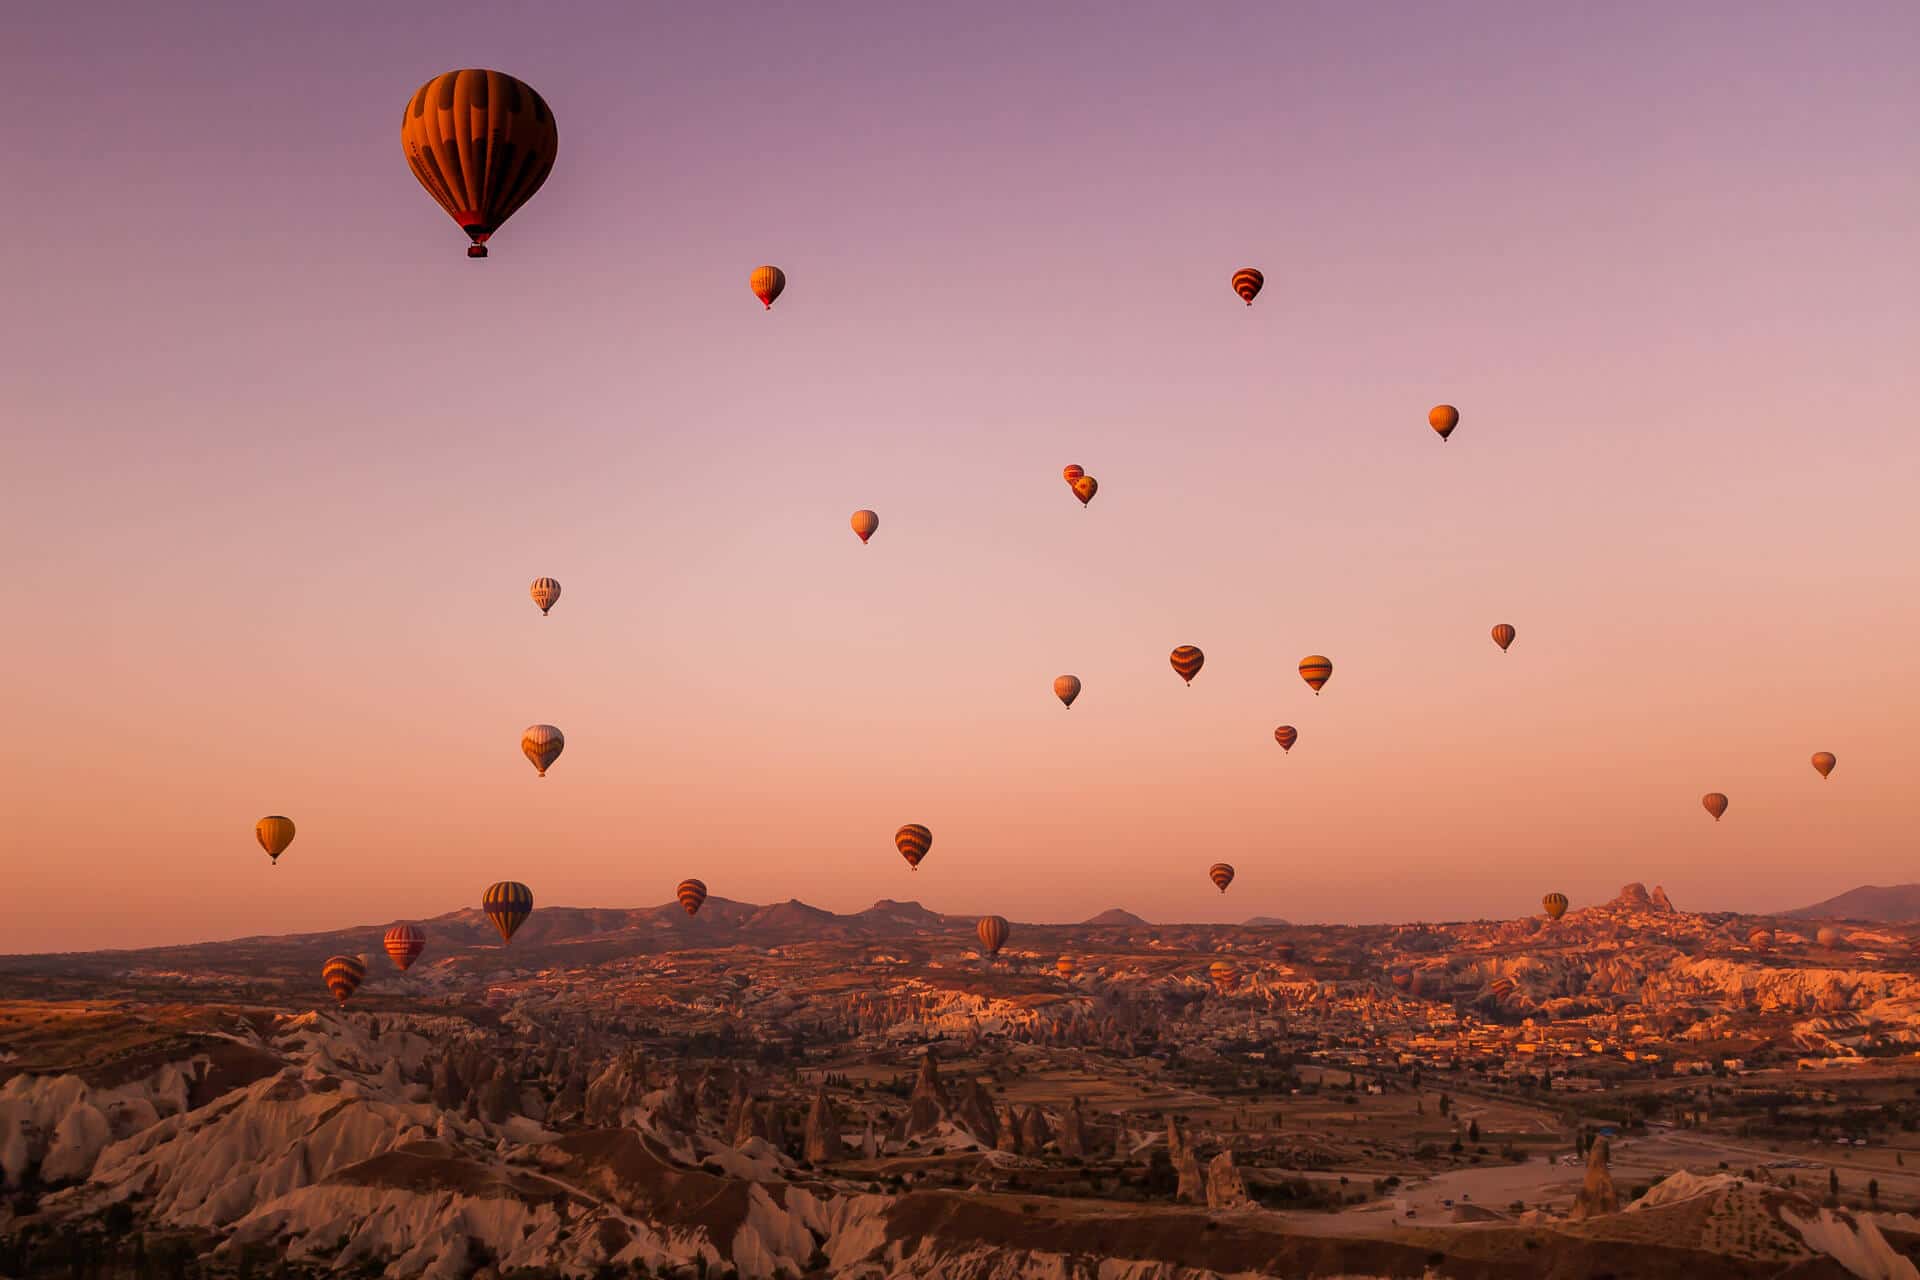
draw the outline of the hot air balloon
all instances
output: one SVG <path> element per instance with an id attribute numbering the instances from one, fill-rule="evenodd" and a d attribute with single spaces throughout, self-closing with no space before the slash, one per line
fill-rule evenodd
<path id="1" fill-rule="evenodd" d="M 424 932 L 413 924 L 404 924 L 391 927 L 384 936 L 384 947 L 392 962 L 402 971 L 407 970 L 423 951 L 426 939 Z"/>
<path id="2" fill-rule="evenodd" d="M 1075 676 L 1069 674 L 1056 677 L 1053 683 L 1053 690 L 1057 698 L 1070 710 L 1082 687 L 1081 681 Z"/>
<path id="3" fill-rule="evenodd" d="M 256 824 L 256 839 L 269 856 L 272 864 L 277 866 L 277 858 L 288 848 L 295 835 L 295 825 L 291 819 L 277 814 L 261 818 Z"/>
<path id="4" fill-rule="evenodd" d="M 1458 425 L 1460 413 L 1452 405 L 1436 405 L 1429 412 L 1429 422 L 1433 430 L 1437 432 L 1444 442 Z"/>
<path id="5" fill-rule="evenodd" d="M 1170 657 L 1170 663 L 1178 675 L 1190 686 L 1192 680 L 1200 671 L 1204 663 L 1204 654 L 1199 648 L 1189 645 L 1181 645 L 1172 650 Z"/>
<path id="6" fill-rule="evenodd" d="M 1392 984 L 1395 988 L 1404 991 L 1409 990 L 1413 984 L 1413 972 L 1409 969 L 1401 968 L 1391 971 L 1389 976 Z"/>
<path id="7" fill-rule="evenodd" d="M 534 580 L 530 588 L 530 596 L 545 617 L 560 597 L 562 591 L 561 584 L 555 579 L 543 576 Z"/>
<path id="8" fill-rule="evenodd" d="M 1072 491 L 1084 507 L 1091 502 L 1098 490 L 1098 482 L 1094 477 L 1084 474 L 1071 482 Z"/>
<path id="9" fill-rule="evenodd" d="M 1811 763 L 1815 770 L 1824 778 L 1828 777 L 1836 766 L 1837 760 L 1834 754 L 1826 751 L 1818 751 L 1811 756 Z"/>
<path id="10" fill-rule="evenodd" d="M 750 277 L 750 289 L 757 298 L 762 301 L 766 309 L 770 310 L 773 303 L 781 294 L 786 286 L 786 277 L 780 268 L 768 265 L 763 265 L 754 269 Z"/>
<path id="11" fill-rule="evenodd" d="M 537 724 L 529 727 L 524 731 L 521 746 L 523 753 L 536 768 L 538 776 L 542 777 L 564 750 L 564 738 L 557 726 Z"/>
<path id="12" fill-rule="evenodd" d="M 1071 957 L 1063 955 L 1056 960 L 1056 970 L 1061 978 L 1070 981 L 1077 972 L 1077 964 Z"/>
<path id="13" fill-rule="evenodd" d="M 1816 941 L 1822 948 L 1833 949 L 1842 945 L 1848 940 L 1846 935 L 1839 930 L 1831 926 L 1822 926 L 1816 932 Z"/>
<path id="14" fill-rule="evenodd" d="M 1240 972 L 1237 965 L 1230 960 L 1222 959 L 1211 963 L 1209 967 L 1209 975 L 1216 988 L 1223 993 L 1231 991 L 1239 984 Z"/>
<path id="15" fill-rule="evenodd" d="M 1550 892 L 1543 897 L 1542 902 L 1545 911 L 1549 918 L 1556 921 L 1562 917 L 1568 908 L 1569 902 L 1564 894 L 1557 892 Z"/>
<path id="16" fill-rule="evenodd" d="M 488 888 L 483 898 L 483 910 L 502 936 L 504 942 L 510 942 L 513 935 L 529 916 L 533 906 L 533 893 L 526 885 L 516 882 L 498 882 Z"/>
<path id="17" fill-rule="evenodd" d="M 1070 464 L 1063 468 L 1062 477 L 1070 488 L 1085 475 L 1084 468 L 1076 464 Z"/>
<path id="18" fill-rule="evenodd" d="M 1265 283 L 1263 273 L 1257 269 L 1248 267 L 1237 270 L 1232 277 L 1232 288 L 1243 300 L 1250 307 Z"/>
<path id="19" fill-rule="evenodd" d="M 1717 822 L 1728 809 L 1728 799 L 1723 793 L 1709 793 L 1702 797 L 1703 806 Z"/>
<path id="20" fill-rule="evenodd" d="M 676 892 L 679 903 L 690 917 L 697 914 L 708 895 L 706 887 L 701 880 L 690 878 L 679 883 Z"/>
<path id="21" fill-rule="evenodd" d="M 1299 673 L 1303 679 L 1317 695 L 1332 674 L 1333 665 L 1328 658 L 1318 655 L 1310 655 L 1299 662 Z"/>
<path id="22" fill-rule="evenodd" d="M 1773 944 L 1775 935 L 1772 930 L 1764 928 L 1755 928 L 1748 934 L 1748 943 L 1756 949 L 1765 950 Z"/>
<path id="23" fill-rule="evenodd" d="M 864 545 L 877 530 L 879 525 L 877 514 L 867 509 L 861 509 L 853 513 L 850 521 L 851 527 Z"/>
<path id="24" fill-rule="evenodd" d="M 1494 626 L 1491 631 L 1491 635 L 1494 641 L 1503 652 L 1508 649 L 1516 637 L 1516 630 L 1511 624 L 1501 623 Z"/>
<path id="25" fill-rule="evenodd" d="M 336 955 L 329 958 L 323 965 L 322 976 L 324 984 L 342 1007 L 364 981 L 366 974 L 366 964 L 359 956 Z"/>
<path id="26" fill-rule="evenodd" d="M 988 956 L 992 957 L 997 955 L 1004 945 L 1010 933 L 1010 927 L 1005 919 L 996 915 L 990 915 L 982 918 L 977 922 L 976 933 Z"/>
<path id="27" fill-rule="evenodd" d="M 1231 865 L 1222 862 L 1213 864 L 1208 871 L 1208 876 L 1222 894 L 1226 892 L 1229 885 L 1235 877 L 1235 870 Z"/>
<path id="28" fill-rule="evenodd" d="M 1298 731 L 1292 725 L 1281 725 L 1275 729 L 1274 736 L 1277 743 L 1283 748 L 1283 752 L 1290 752 L 1292 746 L 1298 741 Z"/>
<path id="29" fill-rule="evenodd" d="M 917 870 L 918 865 L 930 850 L 932 836 L 929 828 L 919 824 L 907 824 L 897 830 L 895 840 L 898 850 L 913 869 Z"/>
<path id="30" fill-rule="evenodd" d="M 557 152 L 557 128 L 551 111 L 537 92 L 512 76 L 489 70 L 467 69 L 442 74 L 423 84 L 403 108 L 402 144 L 409 166 L 424 188 L 470 237 L 469 258 L 486 258 L 488 238 L 539 189 L 551 172 Z"/>

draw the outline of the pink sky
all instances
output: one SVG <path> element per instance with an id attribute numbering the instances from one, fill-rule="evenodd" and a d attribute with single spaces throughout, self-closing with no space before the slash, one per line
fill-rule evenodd
<path id="1" fill-rule="evenodd" d="M 0 523 L 10 578 L 0 823 L 13 904 L 5 951 L 136 945 L 436 915 L 516 877 L 546 904 L 653 905 L 694 874 L 718 896 L 853 909 L 890 895 L 946 910 L 1064 921 L 1119 904 L 1154 919 L 1368 921 L 1524 914 L 1551 888 L 1583 905 L 1643 879 L 1690 909 L 1784 909 L 1864 883 L 1920 880 L 1913 834 L 1920 453 L 1920 141 L 1920 9 L 1891 2 L 1833 17 L 1795 6 L 1627 6 L 1551 17 L 1535 6 L 1252 6 L 1195 19 L 1182 7 L 797 7 L 780 14 L 472 4 L 345 10 L 228 4 L 183 17 L 132 4 L 8 14 L 0 43 L 17 104 L 0 118 L 8 181 Z M 402 101 L 431 74 L 491 65 L 535 84 L 559 119 L 559 166 L 480 263 L 407 172 L 396 135 Z M 566 755 L 539 781 L 516 744 L 535 720 L 566 731 Z M 292 850 L 271 868 L 250 829 L 275 811 L 300 825 Z M 789 291 L 767 315 L 745 288 L 758 262 L 785 267 Z M 910 874 L 890 839 L 909 820 L 933 828 L 933 853 Z M 1058 477 L 1072 461 L 1102 484 L 1084 513 Z M 1308 652 L 1337 663 L 1318 700 L 1294 673 Z M 1208 654 L 1190 691 L 1166 662 L 1180 642 Z M 1228 288 L 1239 265 L 1267 272 L 1251 311 Z M 550 619 L 525 594 L 545 573 L 566 587 Z M 1436 401 L 1463 411 L 1446 446 L 1424 424 Z M 1071 714 L 1049 692 L 1062 671 L 1086 682 Z M 864 505 L 883 525 L 863 549 L 846 518 Z M 1204 876 L 1216 858 L 1240 868 L 1225 899 Z M 1718 826 L 1699 807 L 1708 789 L 1733 800 Z"/>

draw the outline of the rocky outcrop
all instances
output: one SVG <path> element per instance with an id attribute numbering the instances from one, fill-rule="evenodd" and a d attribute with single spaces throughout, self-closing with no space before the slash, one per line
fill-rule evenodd
<path id="1" fill-rule="evenodd" d="M 823 1164 L 841 1159 L 845 1153 L 836 1116 L 823 1083 L 816 1093 L 806 1121 L 803 1151 L 804 1158 L 816 1164 Z"/>
<path id="2" fill-rule="evenodd" d="M 1210 1161 L 1206 1169 L 1206 1202 L 1211 1209 L 1235 1209 L 1253 1207 L 1253 1202 L 1229 1150 L 1223 1150 Z"/>
<path id="3" fill-rule="evenodd" d="M 1653 907 L 1660 911 L 1670 913 L 1677 913 L 1677 909 L 1672 904 L 1663 887 L 1656 885 L 1650 894 L 1650 900 Z"/>
<path id="4" fill-rule="evenodd" d="M 1589 1151 L 1585 1178 L 1568 1217 L 1576 1221 L 1600 1215 L 1618 1212 L 1620 1207 L 1617 1192 L 1609 1172 L 1610 1144 L 1608 1139 L 1602 1137 L 1595 1140 Z"/>
<path id="5" fill-rule="evenodd" d="M 1190 1145 L 1183 1148 L 1175 1162 L 1178 1179 L 1175 1198 L 1180 1202 L 1199 1204 L 1207 1202 L 1207 1189 L 1204 1174 L 1193 1149 Z"/>
<path id="6" fill-rule="evenodd" d="M 991 1098 L 978 1080 L 970 1078 L 962 1087 L 953 1118 L 955 1124 L 985 1146 L 992 1147 L 997 1145 L 1001 1130 Z"/>
<path id="7" fill-rule="evenodd" d="M 1044 1114 L 1037 1105 L 1028 1109 L 1022 1119 L 1021 1126 L 1021 1148 L 1029 1154 L 1039 1154 L 1052 1140 L 1052 1132 Z"/>
<path id="8" fill-rule="evenodd" d="M 1076 1094 L 1063 1117 L 1056 1138 L 1056 1143 L 1061 1156 L 1069 1159 L 1085 1157 L 1087 1151 L 1086 1126 L 1080 1098 Z"/>
<path id="9" fill-rule="evenodd" d="M 612 1060 L 586 1089 L 584 1097 L 584 1117 L 588 1125 L 596 1127 L 615 1127 L 625 1123 L 630 1113 L 638 1109 L 649 1089 L 644 1061 L 637 1050 L 629 1050 Z"/>
<path id="10" fill-rule="evenodd" d="M 939 1075 L 936 1057 L 930 1046 L 925 1052 L 915 1084 L 909 1099 L 908 1110 L 904 1125 L 904 1133 L 907 1138 L 917 1137 L 931 1132 L 941 1123 L 952 1116 L 952 1104 Z"/>

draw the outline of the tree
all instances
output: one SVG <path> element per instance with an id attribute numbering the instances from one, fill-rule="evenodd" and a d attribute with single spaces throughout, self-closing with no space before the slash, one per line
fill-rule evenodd
<path id="1" fill-rule="evenodd" d="M 1446 1116 L 1450 1114 L 1452 1103 L 1450 1096 L 1446 1093 L 1442 1093 L 1439 1098 L 1438 1105 L 1438 1111 L 1441 1116 Z"/>
<path id="2" fill-rule="evenodd" d="M 1830 1169 L 1829 1174 L 1829 1194 L 1838 1195 L 1840 1187 L 1837 1170 Z"/>
<path id="3" fill-rule="evenodd" d="M 1867 1185 L 1867 1193 L 1870 1204 L 1877 1210 L 1878 1206 L 1879 1186 L 1876 1178 L 1870 1178 Z"/>
<path id="4" fill-rule="evenodd" d="M 1480 1140 L 1480 1130 L 1476 1119 L 1470 1121 L 1468 1132 L 1468 1141 L 1477 1144 Z"/>

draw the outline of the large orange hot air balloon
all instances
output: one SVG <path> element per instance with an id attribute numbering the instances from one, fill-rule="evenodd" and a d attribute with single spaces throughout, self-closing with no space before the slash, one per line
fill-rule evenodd
<path id="1" fill-rule="evenodd" d="M 1070 710 L 1074 701 L 1079 695 L 1082 685 L 1078 677 L 1069 674 L 1056 677 L 1053 683 L 1053 690 L 1059 700 Z"/>
<path id="2" fill-rule="evenodd" d="M 996 956 L 1005 944 L 1010 933 L 1010 926 L 1005 919 L 996 915 L 982 917 L 976 924 L 976 934 L 989 957 Z"/>
<path id="3" fill-rule="evenodd" d="M 1218 990 L 1224 993 L 1232 991 L 1239 984 L 1240 972 L 1237 965 L 1230 960 L 1222 959 L 1211 963 L 1209 967 L 1209 976 Z"/>
<path id="4" fill-rule="evenodd" d="M 426 191 L 468 234 L 472 242 L 467 251 L 469 258 L 486 258 L 488 238 L 540 188 L 552 170 L 557 151 L 557 128 L 551 111 L 537 92 L 516 78 L 496 71 L 469 69 L 445 73 L 424 83 L 403 108 L 402 143 L 409 166 Z"/>
<path id="5" fill-rule="evenodd" d="M 1444 442 L 1458 425 L 1460 415 L 1457 409 L 1450 405 L 1441 404 L 1433 407 L 1428 415 L 1431 428 L 1438 433 Z"/>
<path id="6" fill-rule="evenodd" d="M 1310 686 L 1317 695 L 1332 674 L 1333 666 L 1329 658 L 1318 655 L 1312 655 L 1302 659 L 1299 665 L 1299 672 L 1304 681 Z"/>
<path id="7" fill-rule="evenodd" d="M 1543 897 L 1542 904 L 1549 918 L 1556 921 L 1562 917 L 1568 908 L 1569 901 L 1564 894 L 1557 892 L 1550 892 Z"/>
<path id="8" fill-rule="evenodd" d="M 690 917 L 696 915 L 708 896 L 706 887 L 700 879 L 689 878 L 680 882 L 675 893 L 680 904 Z"/>
<path id="9" fill-rule="evenodd" d="M 1491 635 L 1494 641 L 1503 652 L 1508 649 L 1516 637 L 1516 629 L 1510 624 L 1502 623 L 1494 626 L 1491 631 Z"/>
<path id="10" fill-rule="evenodd" d="M 1772 930 L 1761 927 L 1751 930 L 1748 936 L 1748 943 L 1757 950 L 1765 950 L 1773 944 L 1775 936 Z"/>
<path id="11" fill-rule="evenodd" d="M 534 580 L 530 587 L 530 596 L 545 617 L 560 597 L 562 592 L 561 584 L 553 578 L 544 576 Z"/>
<path id="12" fill-rule="evenodd" d="M 1299 732 L 1291 725 L 1281 725 L 1275 729 L 1274 736 L 1277 743 L 1282 746 L 1284 752 L 1290 752 L 1292 746 L 1297 742 Z"/>
<path id="13" fill-rule="evenodd" d="M 1728 809 L 1728 799 L 1723 793 L 1709 793 L 1702 797 L 1703 806 L 1717 822 Z"/>
<path id="14" fill-rule="evenodd" d="M 773 303 L 781 294 L 786 286 L 786 277 L 780 268 L 768 265 L 755 268 L 750 277 L 750 289 L 758 299 L 762 301 L 766 309 L 770 310 Z"/>
<path id="15" fill-rule="evenodd" d="M 850 521 L 851 527 L 864 545 L 878 529 L 879 521 L 876 513 L 866 508 L 854 512 Z"/>
<path id="16" fill-rule="evenodd" d="M 1192 680 L 1200 671 L 1204 663 L 1204 654 L 1198 647 L 1190 645 L 1179 645 L 1170 653 L 1170 662 L 1174 670 L 1190 686 Z"/>
<path id="17" fill-rule="evenodd" d="M 322 976 L 324 984 L 342 1007 L 363 982 L 366 975 L 366 965 L 358 956 L 336 955 L 329 958 L 323 965 Z"/>
<path id="18" fill-rule="evenodd" d="M 1066 484 L 1070 487 L 1086 474 L 1084 468 L 1076 464 L 1070 464 L 1063 468 L 1062 476 Z"/>
<path id="19" fill-rule="evenodd" d="M 1235 877 L 1235 869 L 1229 864 L 1222 862 L 1213 864 L 1208 871 L 1208 876 L 1222 894 L 1226 892 L 1229 885 Z"/>
<path id="20" fill-rule="evenodd" d="M 1056 970 L 1060 977 L 1069 981 L 1074 977 L 1077 971 L 1077 965 L 1073 958 L 1063 955 L 1056 960 Z"/>
<path id="21" fill-rule="evenodd" d="M 899 852 L 914 871 L 930 849 L 932 836 L 929 828 L 920 824 L 907 824 L 897 830 L 895 840 Z"/>
<path id="22" fill-rule="evenodd" d="M 256 825 L 256 839 L 269 856 L 272 864 L 277 866 L 277 859 L 289 846 L 295 835 L 295 825 L 290 818 L 278 815 L 273 815 L 260 819 Z"/>
<path id="23" fill-rule="evenodd" d="M 1816 771 L 1824 778 L 1828 777 L 1837 764 L 1837 758 L 1832 752 L 1820 751 L 1812 755 L 1811 762 Z"/>
<path id="24" fill-rule="evenodd" d="M 1257 269 L 1248 267 L 1237 270 L 1232 277 L 1232 287 L 1249 307 L 1263 287 L 1264 281 L 1263 273 Z"/>
<path id="25" fill-rule="evenodd" d="M 384 936 L 384 948 L 394 964 L 403 971 L 407 970 L 423 951 L 426 939 L 423 931 L 413 924 L 404 924 L 391 927 Z"/>
<path id="26" fill-rule="evenodd" d="M 483 898 L 483 910 L 502 937 L 508 943 L 530 914 L 534 901 L 532 891 L 524 884 L 517 882 L 498 882 L 487 888 Z"/>
<path id="27" fill-rule="evenodd" d="M 1083 474 L 1071 482 L 1072 491 L 1084 507 L 1089 504 L 1098 491 L 1098 482 L 1093 476 Z"/>
<path id="28" fill-rule="evenodd" d="M 565 743 L 561 732 L 555 725 L 537 724 L 528 727 L 524 732 L 521 745 L 523 753 L 536 768 L 538 777 L 543 777 L 564 749 Z"/>

